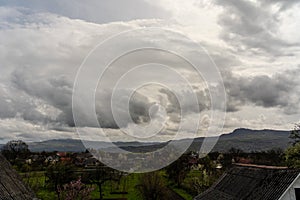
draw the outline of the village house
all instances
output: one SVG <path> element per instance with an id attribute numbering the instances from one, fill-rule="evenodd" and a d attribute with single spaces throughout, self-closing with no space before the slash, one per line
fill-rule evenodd
<path id="1" fill-rule="evenodd" d="M 35 195 L 34 194 L 29 188 L 25 186 L 21 180 L 20 176 L 17 173 L 12 167 L 6 159 L 0 154 L 0 199 L 11 200 L 31 200 L 35 199 Z"/>
<path id="2" fill-rule="evenodd" d="M 194 198 L 196 200 L 300 200 L 300 178 L 299 176 L 300 170 L 289 169 L 285 167 L 264 166 L 245 164 L 235 164 L 232 168 L 225 172 L 217 182 L 213 186 L 203 193 L 199 195 Z"/>

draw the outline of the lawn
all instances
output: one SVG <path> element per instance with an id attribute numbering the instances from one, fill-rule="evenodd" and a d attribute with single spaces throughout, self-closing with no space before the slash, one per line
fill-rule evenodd
<path id="1" fill-rule="evenodd" d="M 103 189 L 103 195 L 104 199 L 117 198 L 126 198 L 129 200 L 135 200 L 139 199 L 135 187 L 138 183 L 139 178 L 140 174 L 130 174 L 125 176 L 121 179 L 119 183 L 109 181 L 104 184 Z M 43 200 L 53 200 L 57 199 L 57 195 L 54 191 L 50 191 L 45 185 L 45 175 L 43 171 L 38 172 L 21 173 L 19 174 L 23 177 L 23 181 L 32 188 L 35 193 L 37 197 Z M 170 186 L 170 188 L 183 197 L 188 200 L 192 200 L 192 196 L 188 194 L 185 190 Z M 95 188 L 94 189 L 91 194 L 91 199 L 99 199 L 99 190 L 96 184 L 91 186 Z M 163 171 L 160 171 L 161 175 L 165 175 Z M 121 192 L 127 192 L 127 194 L 121 194 Z"/>
<path id="2" fill-rule="evenodd" d="M 102 197 L 107 198 L 126 198 L 129 200 L 134 200 L 138 199 L 137 194 L 135 190 L 135 185 L 137 185 L 138 179 L 139 174 L 131 174 L 124 177 L 123 177 L 119 183 L 112 182 L 108 182 L 104 184 L 103 192 L 104 196 Z M 38 172 L 20 173 L 21 176 L 26 184 L 33 189 L 34 192 L 36 193 L 37 197 L 43 200 L 53 200 L 57 199 L 56 193 L 53 191 L 51 191 L 45 187 L 45 179 L 46 179 L 43 171 Z M 91 194 L 91 198 L 94 199 L 99 199 L 99 190 L 97 186 L 95 185 L 91 185 L 95 188 L 94 190 Z M 125 191 L 129 194 L 110 194 L 112 193 L 123 192 Z"/>
<path id="3" fill-rule="evenodd" d="M 138 199 L 137 194 L 135 190 L 135 186 L 136 186 L 138 182 L 138 178 L 139 174 L 131 174 L 127 176 L 122 178 L 120 182 L 120 184 L 112 182 L 107 182 L 104 186 L 103 192 L 104 196 L 104 198 L 126 198 L 129 200 L 134 200 Z M 95 189 L 92 193 L 91 197 L 93 198 L 91 199 L 95 199 L 99 198 L 99 191 L 97 186 L 95 185 L 94 184 Z M 125 191 L 129 194 L 111 194 L 111 192 L 123 192 Z"/>

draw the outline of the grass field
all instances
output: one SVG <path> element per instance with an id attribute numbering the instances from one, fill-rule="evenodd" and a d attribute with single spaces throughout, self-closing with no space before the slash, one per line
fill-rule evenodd
<path id="1" fill-rule="evenodd" d="M 114 182 L 110 181 L 106 182 L 103 186 L 103 199 L 121 198 L 126 198 L 129 200 L 136 200 L 140 199 L 137 192 L 135 187 L 138 183 L 141 174 L 130 174 L 125 176 L 118 182 Z M 55 192 L 48 189 L 45 184 L 46 177 L 44 171 L 39 171 L 37 172 L 22 173 L 20 174 L 23 178 L 23 181 L 30 187 L 32 188 L 35 193 L 37 197 L 43 200 L 57 200 L 57 195 Z M 187 200 L 192 200 L 194 195 L 189 194 L 187 191 L 181 188 L 178 188 L 176 184 L 168 180 L 165 172 L 166 171 L 162 170 L 158 173 L 164 178 L 165 182 L 169 188 Z M 195 177 L 200 177 L 200 170 L 191 170 L 184 180 L 183 185 L 187 185 L 190 180 Z M 91 199 L 99 199 L 99 188 L 95 185 L 91 185 L 94 189 L 91 194 Z M 126 194 L 122 194 L 122 192 L 126 192 Z"/>
<path id="2" fill-rule="evenodd" d="M 131 174 L 127 176 L 122 178 L 119 184 L 114 182 L 107 182 L 104 186 L 103 192 L 104 196 L 104 198 L 126 198 L 129 200 L 134 200 L 138 199 L 138 197 L 135 188 L 138 182 L 138 174 Z M 92 192 L 91 197 L 93 199 L 98 199 L 99 197 L 99 191 L 97 186 L 95 184 L 94 186 L 92 186 L 96 189 Z M 129 194 L 111 194 L 111 192 L 123 192 L 125 191 Z"/>
<path id="3" fill-rule="evenodd" d="M 129 200 L 135 200 L 139 199 L 138 195 L 135 189 L 135 187 L 138 183 L 139 178 L 140 174 L 131 174 L 122 178 L 119 183 L 112 182 L 108 182 L 104 184 L 103 189 L 103 195 L 104 199 L 115 198 L 126 198 Z M 45 177 L 44 172 L 40 171 L 41 172 L 20 173 L 23 178 L 23 181 L 33 189 L 37 196 L 39 198 L 43 200 L 56 200 L 57 196 L 55 192 L 48 189 L 45 184 Z M 96 185 L 92 185 L 93 188 L 94 186 L 94 190 L 91 194 L 91 199 L 99 199 L 99 190 Z M 173 191 L 179 192 L 178 193 L 183 196 L 188 198 L 185 199 L 193 199 L 187 195 L 183 190 L 177 189 Z M 125 191 L 129 194 L 111 194 L 117 192 L 123 192 Z"/>

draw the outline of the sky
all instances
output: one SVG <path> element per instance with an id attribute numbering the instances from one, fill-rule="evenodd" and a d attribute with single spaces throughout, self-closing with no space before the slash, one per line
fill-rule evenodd
<path id="1" fill-rule="evenodd" d="M 291 130 L 299 120 L 300 82 L 298 78 L 300 74 L 300 1 L 294 0 L 184 0 L 87 0 L 55 0 L 49 1 L 27 0 L 0 0 L 0 144 L 13 139 L 19 139 L 30 142 L 59 138 L 78 138 L 78 130 L 87 139 L 91 139 L 98 134 L 100 128 L 89 120 L 91 116 L 86 114 L 87 97 L 83 94 L 77 103 L 78 123 L 74 122 L 72 103 L 72 97 L 78 74 L 85 59 L 94 67 L 85 74 L 81 74 L 81 84 L 87 94 L 91 87 L 91 78 L 96 70 L 105 70 L 104 60 L 117 57 L 128 48 L 151 45 L 175 49 L 178 53 L 192 59 L 199 57 L 195 52 L 203 48 L 213 61 L 222 78 L 222 82 L 207 86 L 204 79 L 179 57 L 164 51 L 142 50 L 122 57 L 111 64 L 95 91 L 95 115 L 105 134 L 95 138 L 99 140 L 137 140 L 137 138 L 123 135 L 122 130 L 131 130 L 140 125 L 145 130 L 137 129 L 140 139 L 149 134 L 149 125 L 155 127 L 163 126 L 160 133 L 148 140 L 171 140 L 180 128 L 180 119 L 184 117 L 182 138 L 191 136 L 195 123 L 201 122 L 196 136 L 204 136 L 208 126 L 219 126 L 218 134 L 230 132 L 238 128 Z M 223 123 L 198 117 L 212 108 L 212 101 L 209 97 L 220 98 L 216 94 L 220 85 L 224 86 L 226 97 L 226 109 L 215 108 L 215 115 L 225 117 Z M 169 84 L 169 89 L 159 84 L 142 85 L 130 96 L 130 88 L 133 83 L 145 83 L 146 80 L 164 81 Z M 154 64 L 137 69 L 130 76 L 131 68 L 154 61 L 170 68 L 166 68 Z M 118 100 L 112 109 L 110 100 L 115 84 L 120 84 L 115 95 Z M 103 43 L 96 56 L 87 57 L 95 48 Z M 193 89 L 189 90 L 182 81 L 187 79 Z M 199 102 L 195 104 L 188 98 L 195 95 Z M 202 60 L 204 66 L 210 66 L 205 55 Z M 151 28 L 173 31 L 160 31 L 153 33 Z M 114 108 L 120 123 L 115 122 Z M 117 35 L 115 40 L 104 43 L 110 38 Z M 129 104 L 123 97 L 130 97 Z M 130 118 L 126 114 L 129 109 Z M 135 31 L 143 29 L 148 31 Z"/>

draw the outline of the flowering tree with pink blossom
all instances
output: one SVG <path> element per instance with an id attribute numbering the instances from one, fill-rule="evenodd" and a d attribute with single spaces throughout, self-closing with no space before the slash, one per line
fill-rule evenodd
<path id="1" fill-rule="evenodd" d="M 59 195 L 61 200 L 86 200 L 90 199 L 91 192 L 95 189 L 93 187 L 89 187 L 85 185 L 81 182 L 81 178 L 79 178 L 79 179 L 75 181 L 71 181 L 69 184 L 65 184 L 63 187 L 59 187 L 58 190 L 60 195 Z"/>

